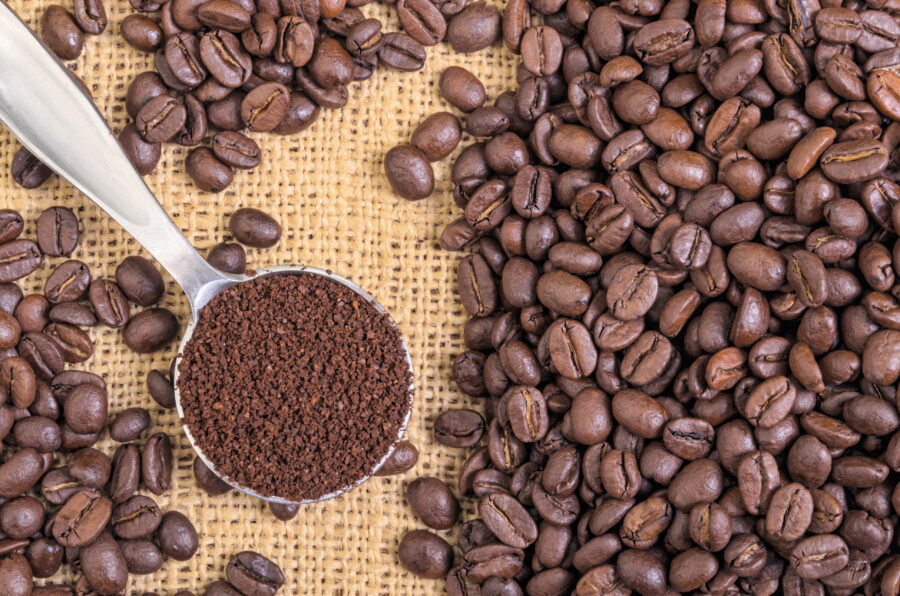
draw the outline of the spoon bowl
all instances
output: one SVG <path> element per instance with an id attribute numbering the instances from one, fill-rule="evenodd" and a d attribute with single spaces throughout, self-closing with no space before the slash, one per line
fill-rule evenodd
<path id="1" fill-rule="evenodd" d="M 34 156 L 77 188 L 120 224 L 167 270 L 184 291 L 190 304 L 191 319 L 179 347 L 179 355 L 193 334 L 201 309 L 221 291 L 255 278 L 277 275 L 320 275 L 346 286 L 369 302 L 379 313 L 388 313 L 370 294 L 352 282 L 330 271 L 304 266 L 279 266 L 260 270 L 253 276 L 226 274 L 215 269 L 198 253 L 163 209 L 126 156 L 104 118 L 75 78 L 6 3 L 0 1 L 0 120 Z M 280 503 L 298 503 L 278 496 L 261 495 L 217 472 L 216 467 L 199 448 L 186 424 L 179 394 L 177 370 L 173 379 L 177 409 L 183 429 L 196 453 L 217 476 L 236 489 L 264 500 Z M 397 437 L 372 472 L 377 470 L 391 454 L 405 432 L 413 405 L 411 398 Z M 344 493 L 367 480 L 367 475 L 351 485 L 317 499 L 300 501 L 305 504 L 325 500 Z M 405 341 L 401 341 L 407 364 L 412 372 L 411 360 Z"/>

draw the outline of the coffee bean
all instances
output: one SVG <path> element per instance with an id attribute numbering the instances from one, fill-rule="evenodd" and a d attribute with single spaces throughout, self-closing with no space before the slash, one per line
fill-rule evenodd
<path id="1" fill-rule="evenodd" d="M 47 280 L 44 287 L 44 294 L 51 303 L 55 304 L 67 302 L 75 302 L 83 297 L 91 283 L 91 277 L 88 267 L 83 262 L 75 260 L 69 260 L 57 267 Z"/>
<path id="2" fill-rule="evenodd" d="M 224 131 L 217 134 L 213 139 L 212 149 L 217 158 L 228 166 L 244 169 L 251 169 L 259 165 L 261 158 L 261 152 L 259 146 L 251 139 L 239 133 Z"/>
<path id="3" fill-rule="evenodd" d="M 74 60 L 81 54 L 84 44 L 84 35 L 76 22 L 76 18 L 60 5 L 50 5 L 45 10 L 41 19 L 41 32 L 44 43 L 62 60 Z"/>
<path id="4" fill-rule="evenodd" d="M 238 209 L 231 217 L 229 228 L 236 239 L 243 244 L 258 248 L 267 248 L 275 245 L 281 237 L 281 227 L 274 219 L 261 211 L 249 208 Z"/>
<path id="5" fill-rule="evenodd" d="M 434 174 L 427 156 L 419 149 L 411 145 L 399 145 L 389 150 L 384 159 L 386 173 L 391 186 L 396 193 L 402 197 L 411 200 L 420 200 L 429 196 L 434 189 Z"/>
<path id="6" fill-rule="evenodd" d="M 142 476 L 145 487 L 154 494 L 161 495 L 170 487 L 172 471 L 172 447 L 168 436 L 164 433 L 157 433 L 149 438 L 143 449 L 142 458 Z"/>
<path id="7" fill-rule="evenodd" d="M 111 499 L 116 503 L 121 503 L 131 498 L 137 490 L 140 482 L 140 454 L 138 448 L 132 444 L 124 444 L 117 448 L 112 459 L 111 477 L 108 490 Z"/>
<path id="8" fill-rule="evenodd" d="M 53 173 L 51 170 L 25 148 L 21 146 L 14 155 L 11 166 L 11 174 L 15 182 L 20 186 L 27 189 L 32 189 L 40 187 Z"/>
<path id="9" fill-rule="evenodd" d="M 455 52 L 470 53 L 482 50 L 492 44 L 500 38 L 501 18 L 496 8 L 480 1 L 469 4 L 451 19 L 447 28 L 446 38 Z"/>
<path id="10" fill-rule="evenodd" d="M 407 498 L 414 512 L 428 526 L 435 529 L 447 529 L 453 526 L 459 517 L 459 503 L 446 485 L 438 479 L 433 477 L 421 477 L 410 483 L 407 488 Z"/>
<path id="11" fill-rule="evenodd" d="M 75 431 L 81 433 L 97 433 L 102 429 L 106 422 L 108 407 L 107 391 L 92 384 L 82 384 L 77 386 L 69 393 L 64 402 L 64 411 L 68 425 Z"/>
<path id="12" fill-rule="evenodd" d="M 79 226 L 77 218 L 71 210 L 63 207 L 53 207 L 43 212 L 37 221 L 37 236 L 38 244 L 42 252 L 49 256 L 68 256 L 73 252 L 77 245 L 79 237 Z"/>
<path id="13" fill-rule="evenodd" d="M 375 471 L 374 476 L 385 476 L 401 474 L 414 467 L 418 459 L 418 451 L 414 444 L 407 441 L 400 441 L 379 469 Z"/>
<path id="14" fill-rule="evenodd" d="M 193 525 L 185 515 L 176 511 L 169 511 L 163 516 L 157 531 L 157 538 L 160 549 L 167 556 L 179 561 L 184 561 L 189 559 L 195 554 L 199 547 L 199 538 Z"/>
<path id="15" fill-rule="evenodd" d="M 165 290 L 165 286 L 161 275 L 149 260 L 139 256 L 128 256 L 120 263 L 116 269 L 115 275 L 117 284 L 124 294 L 132 301 L 141 306 L 151 306 L 159 300 Z"/>
<path id="16" fill-rule="evenodd" d="M 163 44 L 163 31 L 157 23 L 145 15 L 137 14 L 130 14 L 122 22 L 120 26 L 120 32 L 124 40 L 137 50 L 148 53 L 156 51 Z"/>
<path id="17" fill-rule="evenodd" d="M 135 125 L 145 141 L 152 143 L 163 143 L 169 141 L 180 131 L 187 121 L 187 111 L 182 100 L 166 95 L 158 95 L 148 100 L 138 112 L 135 118 Z"/>
<path id="18" fill-rule="evenodd" d="M 207 257 L 208 262 L 216 268 L 227 273 L 242 274 L 246 271 L 246 253 L 241 245 L 234 243 L 227 243 L 223 242 L 216 245 L 211 248 Z"/>
<path id="19" fill-rule="evenodd" d="M 444 39 L 447 31 L 447 24 L 444 17 L 437 6 L 428 0 L 397 0 L 397 13 L 401 24 L 409 35 L 416 41 L 425 46 L 434 45 Z"/>
<path id="20" fill-rule="evenodd" d="M 199 457 L 195 457 L 193 465 L 193 473 L 198 486 L 211 496 L 215 496 L 229 492 L 233 488 L 219 478 Z"/>
<path id="21" fill-rule="evenodd" d="M 486 94 L 483 84 L 469 71 L 461 67 L 451 66 L 442 72 L 439 83 L 440 93 L 452 105 L 464 112 L 471 112 L 483 105 L 486 98 Z"/>
<path id="22" fill-rule="evenodd" d="M 282 521 L 289 521 L 295 518 L 299 512 L 299 505 L 295 504 L 284 504 L 269 502 L 269 508 L 275 517 Z"/>
<path id="23" fill-rule="evenodd" d="M 525 548 L 533 543 L 537 539 L 538 531 L 537 527 L 525 509 L 511 496 L 501 493 L 485 495 L 479 502 L 479 513 L 487 526 L 504 544 L 516 548 Z"/>
<path id="24" fill-rule="evenodd" d="M 185 163 L 187 173 L 199 188 L 208 192 L 218 193 L 227 188 L 233 180 L 234 175 L 232 169 L 215 157 L 214 153 L 209 148 L 199 147 L 189 153 Z"/>
<path id="25" fill-rule="evenodd" d="M 137 353 L 150 353 L 155 352 L 165 347 L 179 334 L 179 324 L 174 315 L 169 310 L 162 308 L 150 308 L 139 313 L 130 319 L 124 330 L 123 339 L 125 344 L 133 351 Z"/>
<path id="26" fill-rule="evenodd" d="M 32 569 L 34 577 L 46 578 L 55 575 L 61 566 L 63 561 L 64 550 L 63 547 L 50 538 L 40 538 L 33 541 L 29 544 L 25 553 L 29 564 Z"/>
<path id="27" fill-rule="evenodd" d="M 429 579 L 444 577 L 449 569 L 453 562 L 453 556 L 452 547 L 442 538 L 431 532 L 423 530 L 413 530 L 406 533 L 401 540 L 398 550 L 398 558 L 402 566 L 417 576 Z"/>
<path id="28" fill-rule="evenodd" d="M 91 587 L 101 593 L 114 593 L 124 589 L 128 580 L 128 573 L 127 564 L 118 543 L 107 533 L 103 533 L 92 542 L 80 549 L 79 556 L 84 575 Z"/>
<path id="29" fill-rule="evenodd" d="M 164 373 L 158 370 L 151 370 L 147 375 L 147 381 L 148 391 L 151 397 L 163 408 L 170 409 L 175 406 L 175 402 L 174 389 L 171 383 Z"/>
<path id="30" fill-rule="evenodd" d="M 162 553 L 156 545 L 151 540 L 122 540 L 118 542 L 129 573 L 142 575 L 156 572 L 162 567 L 164 560 Z"/>
<path id="31" fill-rule="evenodd" d="M 124 410 L 115 416 L 110 424 L 109 431 L 110 437 L 114 440 L 123 443 L 136 440 L 150 425 L 150 418 L 149 414 L 145 409 L 137 407 L 133 407 Z"/>
<path id="32" fill-rule="evenodd" d="M 419 125 L 411 136 L 411 144 L 422 152 L 429 161 L 438 161 L 449 155 L 456 147 L 460 139 L 461 133 L 459 123 L 455 116 L 447 112 L 439 112 L 430 116 Z"/>
<path id="33" fill-rule="evenodd" d="M 30 240 L 19 239 L 0 244 L 0 283 L 12 282 L 28 275 L 41 266 L 42 258 L 37 245 Z"/>
<path id="34" fill-rule="evenodd" d="M 275 563 L 259 554 L 249 551 L 243 551 L 234 556 L 229 562 L 226 568 L 226 576 L 229 582 L 244 594 L 251 594 L 255 596 L 273 596 L 281 587 L 284 583 L 284 575 Z"/>
<path id="35" fill-rule="evenodd" d="M 391 67 L 403 71 L 415 71 L 421 69 L 424 65 L 426 54 L 423 46 L 418 42 L 407 35 L 402 33 L 391 32 L 383 35 L 383 44 L 378 53 L 379 60 Z"/>
<path id="36" fill-rule="evenodd" d="M 145 141 L 137 129 L 134 123 L 130 123 L 124 127 L 119 135 L 119 142 L 130 161 L 140 175 L 147 175 L 153 172 L 161 157 L 161 145 L 158 143 L 150 143 Z"/>
<path id="37" fill-rule="evenodd" d="M 112 509 L 111 502 L 96 491 L 90 490 L 83 490 L 74 494 L 57 513 L 52 524 L 52 532 L 55 539 L 62 545 L 68 547 L 82 547 L 91 543 L 100 535 L 110 518 Z"/>
<path id="38" fill-rule="evenodd" d="M 148 497 L 137 495 L 116 506 L 111 515 L 110 521 L 114 532 L 119 538 L 128 539 L 140 539 L 151 535 L 160 525 L 162 517 L 160 510 L 156 503 Z"/>
<path id="39" fill-rule="evenodd" d="M 436 418 L 434 424 L 435 439 L 442 444 L 452 447 L 471 447 L 480 442 L 485 430 L 485 424 L 480 414 L 471 410 L 460 409 L 445 411 Z"/>
<path id="40" fill-rule="evenodd" d="M 33 593 L 32 588 L 32 570 L 25 556 L 19 553 L 11 553 L 0 558 L 0 581 L 11 596 L 27 596 Z"/>

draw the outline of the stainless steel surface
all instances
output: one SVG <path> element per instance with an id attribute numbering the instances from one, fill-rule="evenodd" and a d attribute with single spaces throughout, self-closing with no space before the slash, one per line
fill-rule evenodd
<path id="1" fill-rule="evenodd" d="M 225 274 L 215 269 L 198 253 L 163 209 L 125 155 L 103 116 L 66 68 L 4 2 L 0 0 L 0 120 L 35 156 L 101 207 L 153 255 L 183 289 L 190 303 L 192 318 L 179 345 L 179 354 L 192 335 L 200 309 L 222 290 L 253 278 L 242 275 Z M 371 302 L 379 312 L 386 312 L 364 289 L 334 273 L 306 266 L 280 266 L 258 271 L 257 276 L 310 274 L 324 276 L 348 287 Z M 201 452 L 187 426 L 181 424 L 193 448 L 214 473 L 235 488 L 258 498 L 281 503 L 293 502 L 277 497 L 262 496 L 218 473 L 210 460 Z M 405 433 L 411 411 L 411 403 L 398 436 L 375 470 L 381 466 Z M 332 498 L 362 484 L 367 478 L 319 499 L 301 502 L 310 503 Z M 179 416 L 184 418 L 175 373 L 176 403 Z M 411 371 L 411 360 L 404 340 L 403 347 Z"/>

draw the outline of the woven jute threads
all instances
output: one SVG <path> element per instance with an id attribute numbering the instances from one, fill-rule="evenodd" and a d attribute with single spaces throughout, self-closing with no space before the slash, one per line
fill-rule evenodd
<path id="1" fill-rule="evenodd" d="M 154 575 L 132 577 L 129 595 L 151 590 L 165 596 L 187 588 L 201 594 L 206 585 L 222 577 L 229 556 L 246 549 L 255 550 L 278 562 L 287 578 L 282 594 L 372 595 L 441 593 L 444 583 L 417 579 L 396 563 L 396 547 L 405 530 L 419 527 L 403 498 L 404 483 L 418 475 L 435 475 L 453 484 L 464 455 L 435 444 L 431 435 L 432 420 L 447 407 L 481 407 L 456 389 L 450 380 L 451 359 L 463 349 L 460 331 L 464 318 L 454 292 L 457 256 L 436 246 L 441 229 L 457 215 L 450 196 L 449 169 L 454 156 L 434 166 L 438 186 L 432 198 L 414 204 L 393 195 L 383 174 L 382 157 L 391 146 L 406 140 L 419 121 L 434 111 L 452 109 L 438 97 L 437 84 L 441 72 L 450 65 L 462 65 L 480 77 L 491 99 L 514 85 L 514 57 L 499 45 L 474 55 L 459 55 L 443 43 L 428 49 L 426 68 L 414 74 L 380 70 L 368 81 L 352 85 L 350 103 L 341 111 L 325 111 L 312 127 L 296 137 L 253 136 L 263 149 L 263 166 L 240 174 L 227 192 L 215 196 L 198 190 L 183 172 L 184 149 L 167 145 L 155 173 L 145 178 L 167 211 L 194 244 L 203 251 L 227 237 L 227 217 L 239 207 L 257 207 L 279 219 L 285 234 L 276 248 L 248 253 L 250 268 L 283 263 L 302 263 L 335 270 L 373 293 L 398 324 L 410 348 L 417 392 L 407 437 L 421 449 L 418 465 L 404 477 L 376 478 L 338 499 L 303 508 L 297 518 L 287 523 L 276 520 L 263 503 L 235 492 L 211 499 L 196 487 L 191 470 L 193 455 L 173 412 L 161 410 L 146 393 L 146 373 L 154 368 L 167 369 L 175 349 L 149 357 L 132 354 L 122 343 L 120 333 L 99 328 L 89 330 L 97 349 L 85 367 L 104 375 L 109 387 L 112 414 L 134 405 L 151 409 L 154 423 L 146 436 L 161 430 L 171 434 L 178 464 L 171 489 L 159 502 L 164 509 L 179 509 L 194 521 L 202 539 L 199 554 L 186 564 L 170 561 Z M 147 254 L 119 226 L 69 185 L 54 178 L 35 192 L 16 187 L 9 174 L 9 165 L 19 144 L 0 129 L 0 206 L 18 209 L 30 224 L 29 237 L 40 211 L 56 204 L 73 208 L 83 224 L 83 239 L 74 257 L 87 263 L 96 277 L 112 277 L 117 263 L 130 254 Z M 127 123 L 123 98 L 133 76 L 152 67 L 152 58 L 127 46 L 118 34 L 121 21 L 133 11 L 128 0 L 104 0 L 111 24 L 102 36 L 87 38 L 83 55 L 69 66 L 87 82 L 99 106 L 117 132 Z M 11 0 L 10 5 L 36 30 L 48 0 Z M 168 276 L 168 292 L 160 303 L 188 322 L 186 299 Z M 386 31 L 401 30 L 394 10 L 373 3 L 362 10 L 384 21 Z M 42 282 L 55 263 L 48 263 L 44 274 L 31 277 Z M 112 454 L 112 444 L 106 439 L 99 447 Z M 74 580 L 74 574 L 53 580 Z"/>

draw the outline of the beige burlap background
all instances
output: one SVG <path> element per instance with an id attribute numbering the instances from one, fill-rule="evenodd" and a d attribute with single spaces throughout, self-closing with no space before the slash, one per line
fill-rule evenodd
<path id="1" fill-rule="evenodd" d="M 263 166 L 251 172 L 239 172 L 232 187 L 218 196 L 198 191 L 183 172 L 184 149 L 166 145 L 157 171 L 146 179 L 168 212 L 191 241 L 202 251 L 227 237 L 228 215 L 241 206 L 257 207 L 277 217 L 285 231 L 276 249 L 248 252 L 250 267 L 295 262 L 333 269 L 365 287 L 390 311 L 406 338 L 411 351 L 416 385 L 415 405 L 408 436 L 421 449 L 418 465 L 405 476 L 372 480 L 344 497 L 302 509 L 295 521 L 277 521 L 262 502 L 235 492 L 211 499 L 196 487 L 191 471 L 192 454 L 173 412 L 161 410 L 146 393 L 145 374 L 153 368 L 167 368 L 175 349 L 149 357 L 130 353 L 116 332 L 95 328 L 96 354 L 80 367 L 101 374 L 109 384 L 112 413 L 136 405 L 148 408 L 154 417 L 151 432 L 164 431 L 172 436 L 178 457 L 173 489 L 158 501 L 164 509 L 179 509 L 193 520 L 201 537 L 201 551 L 188 563 L 169 562 L 155 575 L 133 577 L 129 593 L 156 592 L 163 596 L 186 588 L 202 594 L 207 584 L 223 577 L 226 560 L 239 550 L 254 549 L 277 561 L 287 577 L 282 594 L 370 595 L 443 593 L 444 581 L 419 580 L 396 563 L 396 546 L 405 530 L 424 527 L 411 513 L 403 495 L 405 483 L 418 475 L 436 475 L 455 485 L 456 474 L 465 454 L 435 444 L 431 432 L 432 419 L 446 407 L 470 405 L 449 378 L 452 359 L 462 348 L 461 333 L 464 317 L 455 295 L 455 266 L 458 256 L 441 250 L 437 243 L 444 225 L 460 214 L 450 198 L 449 170 L 452 158 L 434 166 L 438 185 L 431 199 L 409 203 L 393 195 L 383 173 L 382 156 L 394 144 L 407 141 L 412 129 L 429 113 L 452 108 L 440 99 L 437 84 L 440 73 L 451 64 L 466 66 L 482 79 L 491 100 L 514 83 L 515 59 L 499 45 L 472 56 L 459 55 L 444 44 L 429 49 L 426 69 L 412 74 L 380 68 L 370 80 L 352 85 L 349 105 L 340 111 L 325 111 L 312 127 L 297 137 L 255 136 L 264 152 Z M 27 218 L 26 236 L 33 238 L 36 218 L 47 206 L 64 205 L 75 210 L 82 222 L 83 236 L 75 257 L 88 263 L 95 277 L 111 277 L 119 260 L 143 251 L 128 234 L 71 186 L 54 178 L 39 190 L 26 191 L 13 184 L 8 167 L 19 144 L 0 126 L 0 206 L 18 209 Z M 117 132 L 125 125 L 124 95 L 133 76 L 151 67 L 152 58 L 127 46 L 119 35 L 119 25 L 132 10 L 127 0 L 104 0 L 111 23 L 103 36 L 87 38 L 83 56 L 71 65 L 93 91 L 94 98 Z M 35 29 L 49 0 L 11 0 L 12 7 Z M 169 289 L 161 304 L 176 311 L 184 326 L 188 316 L 186 300 L 169 277 Z M 387 31 L 400 29 L 394 10 L 373 4 L 362 10 L 383 20 Z M 61 259 L 48 259 L 27 291 L 35 291 Z M 114 446 L 107 440 L 102 445 L 111 454 Z M 71 0 L 60 0 L 70 10 Z"/>

